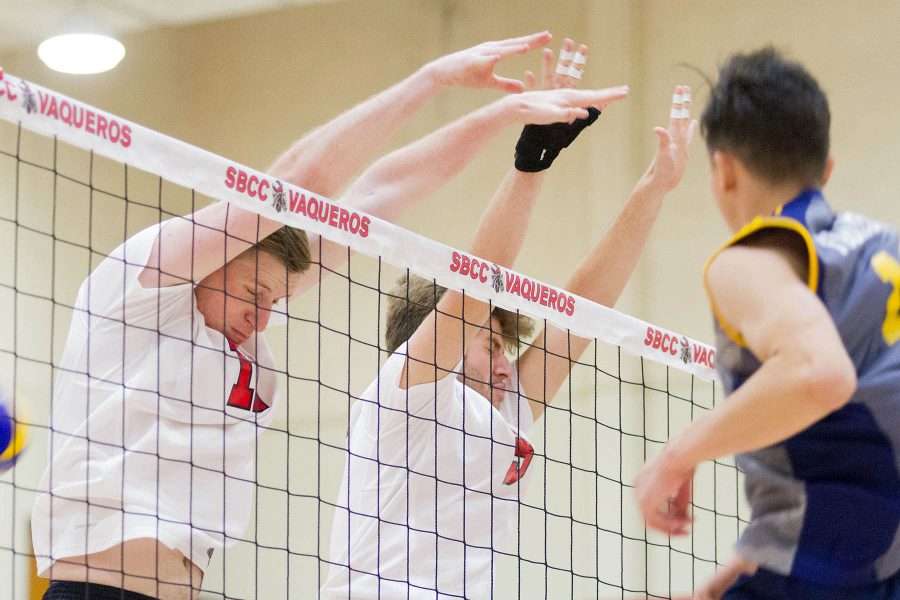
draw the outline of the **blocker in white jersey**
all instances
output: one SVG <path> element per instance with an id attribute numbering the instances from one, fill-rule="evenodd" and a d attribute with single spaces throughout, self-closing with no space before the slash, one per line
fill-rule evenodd
<path id="1" fill-rule="evenodd" d="M 532 413 L 513 376 L 499 408 L 452 372 L 438 381 L 402 388 L 400 382 L 408 352 L 404 343 L 385 363 L 379 375 L 352 407 L 348 443 L 349 453 L 337 503 L 331 541 L 331 568 L 322 592 L 324 598 L 411 598 L 490 597 L 494 552 L 517 554 L 515 532 L 518 528 L 519 499 L 524 491 L 534 450 L 526 436 L 533 423 Z"/>
<path id="2" fill-rule="evenodd" d="M 271 420 L 279 395 L 271 351 L 262 337 L 252 336 L 238 346 L 204 324 L 191 283 L 161 287 L 144 287 L 139 280 L 162 224 L 141 231 L 110 254 L 81 286 L 54 390 L 50 458 L 33 511 L 33 541 L 40 574 L 61 558 L 92 554 L 134 538 L 155 538 L 205 570 L 213 550 L 242 536 L 248 523 L 254 485 L 255 438 Z"/>
<path id="3" fill-rule="evenodd" d="M 555 395 L 590 341 L 548 324 L 520 355 L 519 346 L 535 325 L 530 318 L 475 299 L 474 295 L 443 288 L 431 280 L 405 275 L 388 295 L 384 345 L 392 354 L 375 381 L 351 409 L 347 459 L 332 530 L 330 574 L 321 592 L 326 599 L 349 598 L 371 600 L 490 598 L 500 589 L 518 585 L 495 576 L 495 559 L 500 555 L 518 556 L 518 512 L 534 451 L 525 435 Z M 684 123 L 686 86 L 677 86 L 669 129 L 655 129 L 660 142 L 655 159 L 629 198 L 609 232 L 583 258 L 565 289 L 599 302 L 613 304 L 624 287 L 668 191 L 680 180 L 696 123 Z M 524 130 L 517 149 L 516 170 L 511 170 L 481 216 L 470 254 L 494 273 L 511 264 L 517 255 L 543 179 L 544 146 L 551 147 L 561 139 L 570 141 L 600 115 L 596 110 L 585 118 Z M 488 277 L 477 280 L 499 292 Z M 519 357 L 513 367 L 504 350 Z M 571 53 L 574 43 L 567 39 L 563 49 Z M 523 388 L 535 395 L 526 398 Z"/>

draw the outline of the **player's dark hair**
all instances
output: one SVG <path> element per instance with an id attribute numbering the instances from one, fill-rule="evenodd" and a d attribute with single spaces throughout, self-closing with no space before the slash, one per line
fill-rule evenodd
<path id="1" fill-rule="evenodd" d="M 747 54 L 735 54 L 720 67 L 718 80 L 711 88 L 711 96 L 700 120 L 709 152 L 725 151 L 735 155 L 754 175 L 775 184 L 794 183 L 810 186 L 820 185 L 828 159 L 830 114 L 826 96 L 814 78 L 798 63 L 786 59 L 772 46 Z"/>
<path id="2" fill-rule="evenodd" d="M 413 335 L 446 291 L 445 288 L 421 277 L 403 275 L 388 295 L 385 343 L 388 351 L 393 352 Z M 529 317 L 494 306 L 490 316 L 498 320 L 507 350 L 511 352 L 517 347 L 521 338 L 530 336 L 534 328 L 534 320 Z"/>

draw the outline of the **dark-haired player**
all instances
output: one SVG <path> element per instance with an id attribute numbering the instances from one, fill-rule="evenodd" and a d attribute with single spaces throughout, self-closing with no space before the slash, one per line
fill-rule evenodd
<path id="1" fill-rule="evenodd" d="M 733 454 L 745 476 L 752 518 L 736 545 L 737 558 L 696 595 L 700 598 L 826 599 L 900 599 L 900 338 L 900 259 L 897 232 L 857 213 L 834 213 L 821 192 L 834 164 L 829 155 L 829 110 L 826 96 L 812 76 L 800 65 L 767 48 L 734 56 L 722 67 L 701 121 L 712 163 L 712 192 L 724 219 L 735 235 L 707 264 L 706 283 L 718 331 L 718 366 L 728 399 L 671 439 L 659 456 L 645 466 L 636 481 L 637 497 L 649 527 L 672 533 L 684 533 L 689 524 L 690 483 L 699 462 Z"/>

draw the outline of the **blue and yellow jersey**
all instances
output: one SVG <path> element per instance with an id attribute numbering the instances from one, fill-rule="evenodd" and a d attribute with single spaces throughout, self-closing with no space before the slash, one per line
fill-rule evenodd
<path id="1" fill-rule="evenodd" d="M 847 405 L 780 444 L 737 456 L 737 464 L 746 476 L 745 488 L 752 511 L 751 522 L 738 540 L 737 552 L 771 571 L 827 585 L 858 585 L 884 580 L 900 570 L 900 317 L 900 256 L 897 231 L 853 212 L 834 214 L 818 189 L 805 191 L 770 217 L 759 217 L 736 234 L 725 247 L 740 243 L 763 229 L 778 228 L 794 231 L 803 240 L 809 256 L 808 287 L 818 295 L 832 317 L 857 372 L 858 388 Z M 760 363 L 746 346 L 741 334 L 716 314 L 718 369 L 727 395 L 734 391 L 760 367 Z"/>

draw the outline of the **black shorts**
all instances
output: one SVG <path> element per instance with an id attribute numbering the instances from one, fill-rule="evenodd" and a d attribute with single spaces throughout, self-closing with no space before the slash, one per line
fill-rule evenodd
<path id="1" fill-rule="evenodd" d="M 152 597 L 119 588 L 92 583 L 53 580 L 42 600 L 154 600 Z"/>

